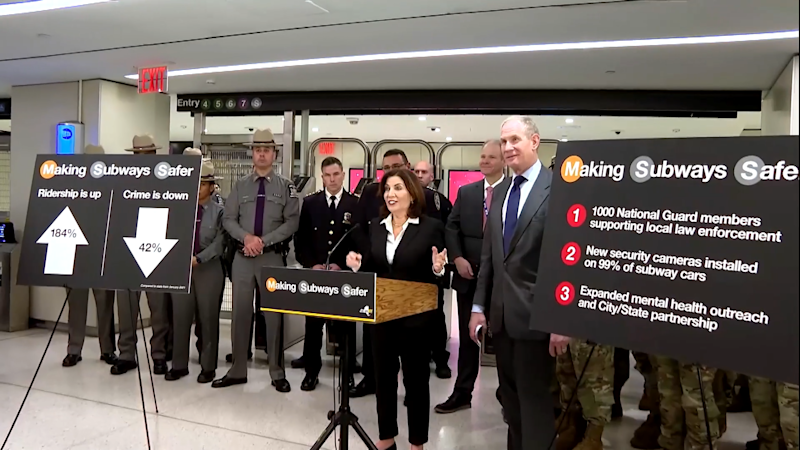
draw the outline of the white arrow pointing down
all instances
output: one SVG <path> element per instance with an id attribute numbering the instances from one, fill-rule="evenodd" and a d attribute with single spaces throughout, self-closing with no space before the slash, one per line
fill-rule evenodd
<path id="1" fill-rule="evenodd" d="M 149 277 L 179 240 L 177 239 L 168 239 L 166 236 L 169 212 L 169 208 L 151 208 L 141 207 L 138 212 L 136 237 L 123 237 L 125 242 L 145 277 Z"/>

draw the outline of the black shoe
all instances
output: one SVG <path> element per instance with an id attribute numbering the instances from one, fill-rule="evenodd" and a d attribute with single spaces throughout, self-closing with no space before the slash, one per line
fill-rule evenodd
<path id="1" fill-rule="evenodd" d="M 359 398 L 375 394 L 375 387 L 372 385 L 365 382 L 363 379 L 360 383 L 350 390 L 349 395 L 352 398 Z"/>
<path id="2" fill-rule="evenodd" d="M 166 360 L 158 359 L 154 359 L 153 362 L 153 373 L 156 375 L 164 375 L 169 371 L 168 366 Z"/>
<path id="3" fill-rule="evenodd" d="M 231 378 L 226 375 L 223 378 L 213 381 L 211 387 L 214 388 L 223 388 L 240 384 L 244 384 L 247 383 L 247 378 Z"/>
<path id="4" fill-rule="evenodd" d="M 283 393 L 287 393 L 291 391 L 291 387 L 289 382 L 285 379 L 281 379 L 279 380 L 273 380 L 271 384 L 274 388 L 275 386 L 276 391 Z"/>
<path id="5" fill-rule="evenodd" d="M 62 367 L 71 367 L 77 365 L 82 359 L 83 358 L 79 355 L 75 355 L 69 354 L 63 359 L 62 363 Z"/>
<path id="6" fill-rule="evenodd" d="M 623 409 L 621 405 L 619 404 L 613 404 L 611 410 L 611 415 L 612 419 L 615 419 L 623 417 Z"/>
<path id="7" fill-rule="evenodd" d="M 448 414 L 453 413 L 471 408 L 471 400 L 467 397 L 460 396 L 454 394 L 446 401 L 436 406 L 434 409 L 435 412 L 441 414 Z"/>
<path id="8" fill-rule="evenodd" d="M 111 367 L 110 372 L 113 375 L 119 375 L 127 373 L 129 371 L 137 368 L 137 363 L 134 361 L 118 360 L 116 364 Z"/>
<path id="9" fill-rule="evenodd" d="M 291 362 L 291 367 L 294 369 L 301 369 L 305 368 L 305 364 L 304 357 L 302 356 L 292 361 Z"/>
<path id="10" fill-rule="evenodd" d="M 312 376 L 307 374 L 303 380 L 301 384 L 301 391 L 313 391 L 319 383 L 319 380 L 317 376 Z"/>
<path id="11" fill-rule="evenodd" d="M 227 363 L 232 363 L 233 361 L 233 356 L 230 352 L 229 354 L 227 354 L 225 358 Z M 248 355 L 247 360 L 252 362 L 253 356 L 252 352 L 248 352 Z"/>
<path id="12" fill-rule="evenodd" d="M 113 365 L 117 363 L 118 362 L 118 358 L 115 353 L 102 353 L 100 359 L 105 362 L 109 365 Z"/>
<path id="13" fill-rule="evenodd" d="M 443 365 L 437 365 L 435 372 L 436 376 L 440 379 L 449 379 L 452 377 L 452 373 L 450 368 L 445 364 Z"/>
<path id="14" fill-rule="evenodd" d="M 186 369 L 182 370 L 177 370 L 173 369 L 168 371 L 165 376 L 165 380 L 169 381 L 173 381 L 178 380 L 183 377 L 188 375 L 190 370 Z"/>
<path id="15" fill-rule="evenodd" d="M 197 380 L 198 383 L 205 384 L 209 383 L 213 381 L 215 376 L 215 371 L 210 371 L 206 372 L 202 372 L 198 375 Z"/>
<path id="16" fill-rule="evenodd" d="M 361 374 L 363 370 L 362 366 L 358 363 L 356 362 L 354 365 L 353 369 L 353 373 L 356 374 Z"/>

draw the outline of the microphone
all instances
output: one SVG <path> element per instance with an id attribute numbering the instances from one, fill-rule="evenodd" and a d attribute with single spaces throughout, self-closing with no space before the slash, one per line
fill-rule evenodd
<path id="1" fill-rule="evenodd" d="M 339 246 L 350 233 L 360 226 L 360 223 L 357 223 L 347 231 L 343 235 L 334 246 L 328 255 L 324 264 L 325 270 L 329 270 L 328 269 L 330 265 L 330 260 L 333 254 Z"/>

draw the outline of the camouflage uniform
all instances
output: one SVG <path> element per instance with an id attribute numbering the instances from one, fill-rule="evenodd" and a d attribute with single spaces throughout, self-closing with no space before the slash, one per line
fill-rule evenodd
<path id="1" fill-rule="evenodd" d="M 658 442 L 663 450 L 684 450 L 684 438 L 686 450 L 708 449 L 708 438 L 701 395 L 701 387 L 696 365 L 684 363 L 671 358 L 656 356 L 658 375 L 658 388 L 660 395 L 661 433 Z M 716 450 L 719 437 L 719 412 L 714 395 L 713 386 L 716 369 L 700 365 L 700 373 L 713 446 Z"/>
<path id="2" fill-rule="evenodd" d="M 784 383 L 777 383 L 765 378 L 752 376 L 749 380 L 750 393 L 753 413 L 758 429 L 759 450 L 779 450 L 782 438 L 788 449 L 797 448 L 798 418 L 798 393 L 797 386 Z"/>
<path id="3" fill-rule="evenodd" d="M 644 377 L 644 394 L 642 400 L 639 405 L 639 408 L 649 411 L 647 418 L 638 429 L 636 429 L 630 443 L 633 448 L 640 449 L 656 449 L 660 448 L 658 441 L 661 434 L 661 426 L 660 405 L 658 385 L 658 376 L 656 358 L 641 352 L 632 352 L 636 362 L 635 369 Z"/>
<path id="4" fill-rule="evenodd" d="M 556 364 L 556 373 L 561 389 L 561 399 L 562 409 L 566 410 L 570 399 L 577 389 L 576 400 L 583 409 L 583 415 L 588 423 L 598 425 L 606 425 L 611 419 L 611 407 L 614 403 L 613 396 L 613 362 L 614 348 L 602 345 L 596 346 L 589 361 L 589 355 L 592 345 L 582 340 L 574 339 L 570 344 L 566 353 L 557 357 Z M 580 386 L 577 385 L 578 378 L 586 366 Z"/>
<path id="5" fill-rule="evenodd" d="M 601 438 L 604 426 L 611 420 L 611 409 L 614 402 L 613 394 L 614 382 L 614 347 L 596 345 L 592 353 L 593 345 L 581 340 L 573 339 L 565 354 L 558 356 L 556 363 L 556 373 L 560 386 L 562 411 L 566 422 L 560 431 L 556 444 L 557 450 L 589 450 L 602 449 Z M 578 378 L 583 371 L 583 378 L 578 386 Z M 574 395 L 575 399 L 570 407 L 569 402 Z"/>

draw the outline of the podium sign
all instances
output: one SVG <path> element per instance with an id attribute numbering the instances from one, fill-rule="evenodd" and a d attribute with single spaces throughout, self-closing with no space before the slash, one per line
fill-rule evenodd
<path id="1" fill-rule="evenodd" d="M 305 269 L 293 269 L 281 267 L 262 267 L 261 301 L 262 311 L 302 315 L 337 320 L 371 323 L 376 323 L 376 277 L 374 273 L 355 273 L 351 271 L 328 271 Z"/>
<path id="2" fill-rule="evenodd" d="M 792 383 L 798 383 L 799 324 L 798 319 L 798 141 L 796 137 L 739 137 L 735 138 L 602 141 L 571 143 L 560 146 L 554 173 L 531 324 L 534 329 L 588 339 L 592 341 Z"/>

